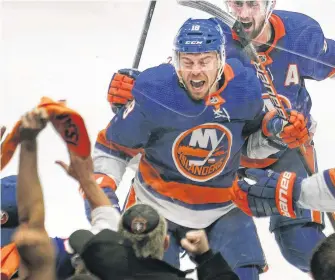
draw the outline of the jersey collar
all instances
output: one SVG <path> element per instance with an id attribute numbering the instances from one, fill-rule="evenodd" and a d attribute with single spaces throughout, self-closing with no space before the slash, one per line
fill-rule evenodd
<path id="1" fill-rule="evenodd" d="M 228 84 L 234 77 L 234 72 L 232 68 L 229 64 L 226 63 L 224 69 L 223 73 L 224 77 L 224 83 L 217 91 L 212 93 L 207 96 L 205 104 L 207 105 L 205 106 L 214 106 L 216 110 L 217 109 L 224 103 L 225 103 L 225 99 L 221 96 L 221 94 Z"/>

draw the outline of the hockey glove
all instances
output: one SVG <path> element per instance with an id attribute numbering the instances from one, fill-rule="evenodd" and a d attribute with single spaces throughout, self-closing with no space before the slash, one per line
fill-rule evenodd
<path id="1" fill-rule="evenodd" d="M 297 148 L 305 143 L 310 139 L 309 134 L 307 127 L 307 120 L 302 113 L 300 113 L 294 110 L 287 110 L 288 115 L 288 119 L 287 121 L 281 118 L 277 115 L 275 109 L 265 114 L 262 124 L 262 131 L 264 135 L 270 138 L 278 138 L 287 145 L 291 149 Z"/>
<path id="2" fill-rule="evenodd" d="M 116 113 L 126 104 L 133 99 L 131 91 L 133 87 L 135 80 L 140 73 L 140 71 L 133 69 L 119 69 L 118 73 L 114 73 L 114 74 L 109 85 L 107 100 L 111 105 L 113 112 Z"/>
<path id="3" fill-rule="evenodd" d="M 280 215 L 292 218 L 300 217 L 300 209 L 296 207 L 296 203 L 299 199 L 301 190 L 301 185 L 302 179 L 295 175 L 297 174 L 285 171 L 279 174 L 271 170 L 249 169 L 244 172 L 246 177 L 256 182 L 255 184 L 250 183 L 245 180 L 240 180 L 238 183 L 239 190 L 235 187 L 235 198 L 234 202 L 238 207 L 243 206 L 242 210 L 249 215 L 257 217 L 263 217 L 275 215 Z"/>

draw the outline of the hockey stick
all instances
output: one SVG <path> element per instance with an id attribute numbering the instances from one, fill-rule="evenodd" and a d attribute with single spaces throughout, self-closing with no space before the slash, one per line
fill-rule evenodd
<path id="1" fill-rule="evenodd" d="M 156 5 L 156 1 L 150 1 L 144 24 L 141 33 L 140 39 L 138 43 L 135 55 L 132 66 L 132 69 L 138 69 L 138 68 L 143 51 L 145 43 L 154 11 Z M 124 104 L 112 104 L 112 111 L 116 114 Z"/>
<path id="2" fill-rule="evenodd" d="M 153 15 L 156 4 L 156 1 L 150 1 L 148 10 L 146 16 L 146 20 L 145 20 L 141 34 L 140 40 L 138 44 L 134 60 L 132 66 L 132 68 L 138 69 L 138 68 L 143 51 L 146 39 L 149 29 L 150 25 Z"/>
<path id="3" fill-rule="evenodd" d="M 255 66 L 258 78 L 260 79 L 266 89 L 271 101 L 276 110 L 278 115 L 285 120 L 288 120 L 288 115 L 284 108 L 274 85 L 271 77 L 259 58 L 257 52 L 251 42 L 246 38 L 248 38 L 245 32 L 241 23 L 234 17 L 230 14 L 224 11 L 217 6 L 213 4 L 206 1 L 197 1 L 181 0 L 177 0 L 178 4 L 189 7 L 197 9 L 208 13 L 216 17 L 222 21 L 232 29 L 238 36 L 242 45 L 243 49 L 253 62 L 254 67 Z M 296 149 L 301 160 L 309 176 L 313 175 L 313 172 L 310 168 L 305 157 L 306 153 L 303 146 Z M 327 213 L 328 218 L 332 226 L 335 230 L 335 220 L 331 213 Z"/>

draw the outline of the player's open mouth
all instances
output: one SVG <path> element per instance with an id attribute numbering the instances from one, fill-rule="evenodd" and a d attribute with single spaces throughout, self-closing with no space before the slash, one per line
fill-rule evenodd
<path id="1" fill-rule="evenodd" d="M 252 26 L 252 22 L 242 22 L 242 25 L 246 31 L 250 29 Z"/>
<path id="2" fill-rule="evenodd" d="M 198 89 L 200 89 L 205 83 L 205 81 L 201 80 L 191 80 L 190 82 L 192 87 Z"/>

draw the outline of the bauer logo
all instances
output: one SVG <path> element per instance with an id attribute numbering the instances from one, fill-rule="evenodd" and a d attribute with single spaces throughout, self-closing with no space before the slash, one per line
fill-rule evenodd
<path id="1" fill-rule="evenodd" d="M 292 176 L 292 173 L 288 172 L 284 172 L 280 182 L 279 191 L 279 204 L 281 215 L 292 218 L 292 216 L 290 213 L 290 211 L 288 203 L 289 203 L 288 200 L 289 195 L 288 194 L 288 190 L 290 186 L 290 180 Z"/>
<path id="2" fill-rule="evenodd" d="M 225 167 L 230 157 L 232 142 L 232 135 L 229 129 L 220 124 L 214 123 L 206 123 L 198 126 L 184 132 L 179 135 L 174 142 L 172 149 L 173 160 L 177 169 L 182 175 L 191 180 L 199 182 L 205 182 L 218 176 Z"/>
<path id="3" fill-rule="evenodd" d="M 188 45 L 200 45 L 204 42 L 200 41 L 186 41 L 185 44 Z"/>
<path id="4" fill-rule="evenodd" d="M 261 95 L 263 96 L 262 97 L 264 102 L 264 111 L 270 111 L 275 109 L 275 108 L 271 101 L 269 94 L 265 93 Z M 292 107 L 290 100 L 286 97 L 278 93 L 279 99 L 282 103 L 285 109 L 291 109 Z"/>

